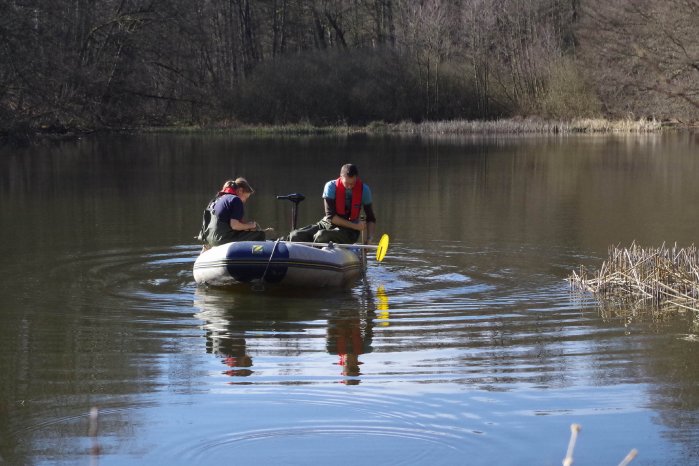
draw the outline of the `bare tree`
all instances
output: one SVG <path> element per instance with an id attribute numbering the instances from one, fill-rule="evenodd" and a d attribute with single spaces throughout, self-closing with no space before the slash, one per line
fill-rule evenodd
<path id="1" fill-rule="evenodd" d="M 494 75 L 500 90 L 510 104 L 523 113 L 536 113 L 540 110 L 539 104 L 546 94 L 551 66 L 565 54 L 564 37 L 561 31 L 561 18 L 566 17 L 570 5 L 557 0 L 507 0 L 499 3 L 495 6 L 498 39 L 495 44 L 494 51 L 498 58 L 499 72 Z"/>
<path id="2" fill-rule="evenodd" d="M 254 9 L 250 0 L 236 0 L 238 11 L 240 28 L 242 51 L 243 66 L 244 74 L 247 76 L 261 58 L 257 38 L 257 28 Z"/>
<path id="3" fill-rule="evenodd" d="M 683 115 L 688 118 L 699 118 L 699 20 L 699 2 L 695 0 L 667 0 L 662 2 L 649 0 L 627 0 L 616 2 L 590 0 L 584 3 L 582 23 L 580 29 L 581 44 L 587 60 L 598 73 L 595 77 L 604 100 L 608 103 L 609 110 L 615 112 L 630 112 L 661 116 Z"/>
<path id="4" fill-rule="evenodd" d="M 490 105 L 492 98 L 490 87 L 494 65 L 494 49 L 495 51 L 497 17 L 495 15 L 493 0 L 472 0 L 465 3 L 462 12 L 462 27 L 464 55 L 469 62 L 476 96 L 477 113 L 482 117 L 487 117 L 490 113 Z"/>
<path id="5" fill-rule="evenodd" d="M 425 113 L 426 117 L 433 117 L 438 107 L 440 99 L 440 85 L 442 68 L 445 62 L 449 60 L 455 50 L 455 33 L 459 18 L 457 5 L 447 0 L 425 0 L 420 2 L 404 3 L 401 18 L 402 32 L 404 36 L 403 43 L 417 65 L 424 93 Z"/>
<path id="6" fill-rule="evenodd" d="M 305 120 L 323 122 L 445 118 L 523 114 L 558 115 L 590 114 L 598 111 L 597 101 L 590 97 L 589 79 L 593 79 L 607 111 L 616 114 L 627 112 L 699 118 L 699 0 L 621 0 L 613 3 L 600 0 L 197 0 L 21 0 L 0 1 L 0 131 L 20 121 L 29 126 L 88 126 L 210 121 L 219 118 L 245 118 L 262 123 Z"/>

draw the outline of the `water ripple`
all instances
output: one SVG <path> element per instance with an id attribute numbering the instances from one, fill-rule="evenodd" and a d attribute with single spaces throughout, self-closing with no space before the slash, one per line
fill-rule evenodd
<path id="1" fill-rule="evenodd" d="M 306 464 L 310 461 L 322 463 L 345 464 L 365 461 L 378 454 L 384 459 L 381 464 L 426 464 L 440 464 L 439 458 L 460 456 L 466 447 L 471 447 L 482 442 L 488 425 L 474 413 L 462 412 L 465 408 L 455 401 L 443 403 L 439 401 L 429 403 L 391 391 L 367 391 L 355 396 L 344 396 L 336 391 L 296 388 L 285 400 L 274 396 L 274 390 L 269 391 L 271 398 L 264 400 L 256 399 L 254 403 L 260 416 L 274 413 L 276 421 L 272 425 L 263 422 L 257 426 L 247 423 L 247 428 L 237 429 L 234 424 L 224 431 L 210 432 L 203 442 L 200 437 L 196 442 L 178 439 L 178 443 L 162 447 L 172 456 L 190 464 L 203 464 L 226 459 L 232 450 L 236 452 L 236 460 L 245 463 L 249 461 L 266 464 L 284 462 L 283 457 L 293 451 L 296 464 Z M 305 413 L 301 422 L 291 423 L 285 420 L 294 419 L 296 411 Z M 238 405 L 229 414 L 243 416 L 246 409 Z"/>
<path id="2" fill-rule="evenodd" d="M 44 264 L 42 271 L 46 278 L 54 283 L 65 283 L 64 292 L 70 294 L 70 301 L 76 306 L 88 304 L 98 294 L 105 304 L 109 299 L 115 300 L 115 306 L 123 307 L 125 302 L 129 302 L 132 308 L 157 309 L 180 306 L 185 302 L 191 302 L 188 296 L 194 289 L 191 268 L 198 250 L 191 246 L 174 246 L 170 248 L 158 249 L 122 249 L 106 250 L 89 253 L 63 256 L 51 263 Z"/>

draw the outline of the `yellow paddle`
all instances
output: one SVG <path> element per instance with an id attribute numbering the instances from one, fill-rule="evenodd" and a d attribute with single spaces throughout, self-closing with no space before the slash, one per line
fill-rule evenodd
<path id="1" fill-rule="evenodd" d="M 389 238 L 388 234 L 383 234 L 379 241 L 378 245 L 349 244 L 340 244 L 332 243 L 334 247 L 355 248 L 362 249 L 376 249 L 376 260 L 380 262 L 383 261 L 388 249 L 389 243 Z M 289 244 L 303 245 L 321 247 L 328 247 L 331 243 L 299 242 L 286 242 Z"/>
<path id="2" fill-rule="evenodd" d="M 376 260 L 379 262 L 383 261 L 388 249 L 389 242 L 389 238 L 388 234 L 383 234 L 378 244 L 376 252 Z"/>

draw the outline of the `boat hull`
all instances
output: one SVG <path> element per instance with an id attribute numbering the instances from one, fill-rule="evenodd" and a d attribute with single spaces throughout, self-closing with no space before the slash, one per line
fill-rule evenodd
<path id="1" fill-rule="evenodd" d="M 362 263 L 357 253 L 346 248 L 332 247 L 320 248 L 286 242 L 262 241 L 240 241 L 214 247 L 204 252 L 196 259 L 193 269 L 194 279 L 198 285 L 225 286 L 243 283 L 260 282 L 312 288 L 345 287 L 350 285 L 362 274 Z"/>

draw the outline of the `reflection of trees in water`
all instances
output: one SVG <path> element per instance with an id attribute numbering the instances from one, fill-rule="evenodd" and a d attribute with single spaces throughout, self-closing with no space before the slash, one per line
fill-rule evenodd
<path id="1" fill-rule="evenodd" d="M 662 333 L 662 338 L 652 338 L 645 369 L 653 382 L 650 391 L 651 407 L 658 411 L 658 420 L 670 429 L 665 435 L 669 440 L 681 444 L 689 463 L 699 460 L 699 388 L 699 342 L 697 338 L 699 327 L 699 316 L 694 315 L 689 326 L 690 330 L 687 334 L 687 322 L 685 318 L 674 319 L 666 323 Z"/>
<path id="2" fill-rule="evenodd" d="M 699 367 L 699 315 L 679 308 L 666 308 L 644 307 L 636 305 L 627 307 L 619 306 L 606 306 L 600 308 L 600 314 L 605 321 L 624 324 L 625 334 L 635 334 L 634 341 L 638 342 L 641 333 L 645 333 L 650 335 L 638 357 L 638 373 L 633 376 L 634 380 L 649 380 L 649 408 L 657 412 L 657 421 L 669 429 L 663 434 L 668 440 L 678 443 L 684 449 L 688 464 L 699 459 Z"/>
<path id="3" fill-rule="evenodd" d="M 196 290 L 194 306 L 200 310 L 194 316 L 204 321 L 203 327 L 206 339 L 206 352 L 218 356 L 228 368 L 223 373 L 231 376 L 246 377 L 254 374 L 254 359 L 248 347 L 248 341 L 253 333 L 275 336 L 280 339 L 278 346 L 268 348 L 271 353 L 280 352 L 285 356 L 298 356 L 303 346 L 300 335 L 310 335 L 310 323 L 323 318 L 327 319 L 326 349 L 329 354 L 340 356 L 338 363 L 342 368 L 341 375 L 353 378 L 345 383 L 359 384 L 361 355 L 371 352 L 374 321 L 378 310 L 380 325 L 388 325 L 388 299 L 382 286 L 374 293 L 366 283 L 354 292 L 342 291 L 328 299 L 327 292 L 323 292 L 314 297 L 306 289 L 305 295 L 242 292 L 236 293 L 219 290 Z M 319 303 L 330 308 L 318 308 Z"/>

